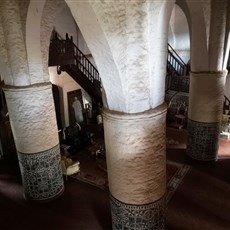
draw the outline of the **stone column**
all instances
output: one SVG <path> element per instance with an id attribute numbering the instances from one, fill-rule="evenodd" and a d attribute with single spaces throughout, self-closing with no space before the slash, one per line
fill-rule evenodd
<path id="1" fill-rule="evenodd" d="M 217 160 L 218 156 L 219 139 L 220 127 L 221 118 L 223 113 L 223 99 L 225 83 L 226 75 L 226 71 L 221 71 L 217 72 L 190 72 L 190 90 L 189 103 L 188 122 L 188 126 L 187 155 L 192 158 L 202 161 L 213 161 Z"/>
<path id="2" fill-rule="evenodd" d="M 60 151 L 55 112 L 52 91 L 51 83 L 45 83 L 36 85 L 21 87 L 5 86 L 4 90 L 8 108 L 10 120 L 18 156 L 24 190 L 25 199 L 39 201 L 46 201 L 54 198 L 58 196 L 63 192 L 64 188 L 63 178 L 61 169 L 60 158 Z"/>
<path id="3" fill-rule="evenodd" d="M 165 202 L 166 180 L 165 120 L 166 112 L 166 106 L 162 105 L 157 108 L 140 113 L 131 114 L 118 112 L 104 109 L 103 114 L 107 160 L 109 187 L 111 195 L 111 210 L 112 214 L 113 230 L 123 229 L 132 230 L 140 230 L 165 229 Z"/>

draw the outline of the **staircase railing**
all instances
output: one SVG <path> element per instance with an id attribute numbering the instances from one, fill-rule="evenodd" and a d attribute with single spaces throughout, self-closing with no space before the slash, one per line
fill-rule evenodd
<path id="1" fill-rule="evenodd" d="M 74 63 L 85 75 L 92 83 L 96 80 L 96 81 L 101 82 L 101 80 L 99 76 L 99 72 L 97 70 L 94 66 L 83 53 L 73 42 L 74 50 Z"/>
<path id="2" fill-rule="evenodd" d="M 176 72 L 179 76 L 185 76 L 187 73 L 187 66 L 177 53 L 171 46 L 172 45 L 168 44 L 168 62 L 171 66 Z"/>
<path id="3" fill-rule="evenodd" d="M 169 90 L 184 92 L 189 92 L 189 84 L 188 67 L 176 52 L 170 45 L 169 43 L 168 45 L 168 49 L 167 66 L 166 85 L 166 91 Z"/>
<path id="4" fill-rule="evenodd" d="M 89 94 L 91 93 L 99 99 L 101 95 L 101 81 L 99 73 L 92 63 L 89 60 L 78 47 L 74 43 L 71 35 L 70 39 L 67 33 L 65 41 L 55 30 L 52 35 L 52 38 L 50 42 L 49 61 L 49 66 L 57 66 L 57 71 L 60 75 L 61 71 L 65 71 L 74 75 L 81 73 L 81 76 L 75 77 L 77 76 L 72 76 L 76 81 L 81 79 L 82 87 L 87 91 L 86 87 L 92 92 L 88 92 Z"/>

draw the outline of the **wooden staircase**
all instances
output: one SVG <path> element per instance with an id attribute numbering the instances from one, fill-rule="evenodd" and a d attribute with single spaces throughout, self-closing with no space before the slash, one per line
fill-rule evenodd
<path id="1" fill-rule="evenodd" d="M 166 85 L 165 100 L 168 105 L 167 120 L 168 125 L 172 127 L 180 129 L 186 127 L 187 123 L 187 113 L 189 93 L 189 66 L 186 64 L 184 62 L 172 47 L 168 43 L 168 49 L 166 79 Z"/>
<path id="2" fill-rule="evenodd" d="M 172 47 L 168 44 L 168 50 L 167 65 L 166 84 L 166 92 L 169 90 L 188 93 L 189 91 L 189 66 L 186 64 L 184 62 Z"/>
<path id="3" fill-rule="evenodd" d="M 57 66 L 57 73 L 59 74 L 63 71 L 67 72 L 92 98 L 94 100 L 98 103 L 98 102 L 102 103 L 101 82 L 98 71 L 93 65 L 87 58 L 74 43 L 72 37 L 69 38 L 68 34 L 66 34 L 66 39 L 61 38 L 59 34 L 54 30 L 50 43 L 49 52 L 49 66 Z"/>

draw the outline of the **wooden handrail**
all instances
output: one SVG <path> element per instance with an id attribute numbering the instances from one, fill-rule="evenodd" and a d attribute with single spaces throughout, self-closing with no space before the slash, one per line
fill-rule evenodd
<path id="1" fill-rule="evenodd" d="M 75 65 L 77 65 L 79 69 L 83 72 L 88 79 L 92 82 L 96 81 L 101 82 L 101 80 L 99 76 L 99 72 L 97 70 L 94 66 L 83 53 L 73 42 L 74 50 L 74 55 Z"/>
<path id="2" fill-rule="evenodd" d="M 56 47 L 58 51 L 56 51 L 60 54 L 66 54 L 72 56 L 73 60 L 74 58 L 74 63 L 71 63 L 79 66 L 80 65 L 84 73 L 87 73 L 87 78 L 88 76 L 89 80 L 93 81 L 94 79 L 100 82 L 101 82 L 101 80 L 99 76 L 99 72 L 98 71 L 90 61 L 76 45 L 74 44 L 72 36 L 69 38 L 68 34 L 66 32 L 66 37 L 65 41 L 56 31 L 53 31 L 51 42 L 54 41 L 60 41 L 59 45 L 61 46 L 57 47 Z"/>
<path id="3" fill-rule="evenodd" d="M 66 37 L 64 40 L 54 29 L 52 36 L 50 44 L 50 51 L 49 66 L 57 66 L 57 70 L 59 75 L 63 71 L 67 71 L 72 74 L 78 72 L 80 72 L 83 78 L 86 83 L 84 83 L 85 87 L 89 90 L 94 90 L 100 94 L 102 86 L 101 85 L 101 79 L 98 71 L 90 61 L 77 46 L 73 43 L 73 36 L 69 37 L 66 32 Z M 80 79 L 72 76 L 73 78 Z M 70 67 L 72 70 L 74 71 L 70 71 Z"/>
<path id="4" fill-rule="evenodd" d="M 170 90 L 184 92 L 188 92 L 189 90 L 189 81 L 188 70 L 187 66 L 184 62 L 179 56 L 173 48 L 168 43 L 168 49 L 167 66 L 166 85 L 166 91 Z"/>
<path id="5" fill-rule="evenodd" d="M 170 63 L 170 64 L 174 69 L 179 76 L 183 76 L 187 75 L 187 66 L 184 62 L 179 56 L 176 51 L 172 48 L 170 44 L 168 44 L 168 63 Z"/>
<path id="6" fill-rule="evenodd" d="M 168 48 L 170 51 L 171 49 L 173 54 L 176 58 L 177 57 L 178 60 L 184 65 L 186 65 L 184 62 L 177 53 L 168 42 Z"/>

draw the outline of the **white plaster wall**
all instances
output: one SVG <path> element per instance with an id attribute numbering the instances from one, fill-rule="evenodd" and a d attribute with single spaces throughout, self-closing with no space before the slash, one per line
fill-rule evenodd
<path id="1" fill-rule="evenodd" d="M 56 31 L 60 34 L 63 39 L 65 39 L 66 35 L 67 32 L 70 38 L 71 35 L 73 38 L 73 42 L 76 44 L 78 44 L 78 33 L 77 29 L 76 24 L 69 9 L 67 5 L 65 5 L 65 6 L 62 10 L 57 16 L 54 22 L 54 26 Z"/>
<path id="2" fill-rule="evenodd" d="M 171 15 L 169 28 L 168 37 L 168 43 L 173 47 L 175 47 L 175 36 L 173 35 L 175 35 L 172 30 L 172 24 L 173 18 Z"/>
<path id="3" fill-rule="evenodd" d="M 190 59 L 190 37 L 188 23 L 187 19 L 181 8 L 177 5 L 175 3 L 173 10 L 170 20 L 170 30 L 168 30 L 172 33 L 169 33 L 169 43 L 174 49 L 185 63 L 187 63 Z"/>
<path id="4" fill-rule="evenodd" d="M 74 19 L 68 6 L 66 5 L 63 9 L 57 16 L 54 23 L 55 30 L 59 33 L 62 38 L 65 39 L 66 35 L 67 32 L 70 38 L 72 35 L 74 44 L 82 51 L 84 55 L 86 55 L 90 62 L 96 67 L 96 64 L 94 59 L 89 49 L 81 32 Z"/>
<path id="5" fill-rule="evenodd" d="M 63 122 L 65 127 L 69 126 L 69 121 L 68 102 L 67 93 L 74 90 L 80 89 L 82 90 L 83 102 L 89 101 L 92 105 L 92 101 L 91 98 L 85 90 L 81 88 L 82 87 L 65 72 L 61 72 L 61 74 L 59 75 L 57 74 L 57 70 L 55 66 L 49 68 L 50 81 L 54 84 L 60 87 L 61 89 L 59 92 L 62 99 L 61 103 L 60 107 L 61 105 L 62 115 L 61 113 L 62 120 L 62 124 Z"/>
<path id="6" fill-rule="evenodd" d="M 78 43 L 77 44 L 79 48 L 85 55 L 90 54 L 91 54 L 91 52 L 88 47 L 82 34 L 79 27 L 77 26 L 78 39 Z"/>

